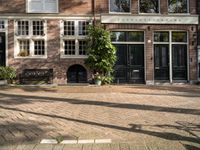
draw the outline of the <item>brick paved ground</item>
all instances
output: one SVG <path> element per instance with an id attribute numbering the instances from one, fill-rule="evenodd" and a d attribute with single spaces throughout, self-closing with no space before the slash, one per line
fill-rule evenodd
<path id="1" fill-rule="evenodd" d="M 0 150 L 16 149 L 35 150 L 67 149 L 72 150 L 138 150 L 191 150 L 200 149 L 200 86 L 178 85 L 168 86 L 148 86 L 143 85 L 139 86 L 105 86 L 101 87 L 89 86 L 66 86 L 56 87 L 52 86 L 48 87 L 33 87 L 29 86 L 25 87 L 0 87 Z M 38 144 L 41 139 L 47 139 L 52 138 L 59 140 L 66 139 L 112 139 L 112 144 L 91 144 L 62 145 L 60 144 L 56 145 Z"/>

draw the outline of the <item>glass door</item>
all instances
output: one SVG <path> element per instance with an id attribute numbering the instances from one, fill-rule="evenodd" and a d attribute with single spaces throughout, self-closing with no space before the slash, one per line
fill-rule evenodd
<path id="1" fill-rule="evenodd" d="M 127 45 L 125 44 L 115 44 L 115 46 L 117 49 L 117 60 L 115 68 L 115 78 L 116 82 L 121 83 L 126 83 L 127 81 L 128 68 L 127 63 Z"/>
<path id="2" fill-rule="evenodd" d="M 155 44 L 154 47 L 154 72 L 155 80 L 169 80 L 169 45 L 165 44 Z"/>
<path id="3" fill-rule="evenodd" d="M 128 59 L 129 74 L 129 78 L 128 78 L 130 83 L 143 83 L 144 81 L 144 45 L 142 44 L 135 44 L 133 45 L 129 45 L 128 48 L 128 57 L 127 61 Z"/>
<path id="4" fill-rule="evenodd" d="M 173 46 L 172 44 L 172 66 L 173 80 L 187 80 L 187 45 L 178 44 L 174 44 Z"/>

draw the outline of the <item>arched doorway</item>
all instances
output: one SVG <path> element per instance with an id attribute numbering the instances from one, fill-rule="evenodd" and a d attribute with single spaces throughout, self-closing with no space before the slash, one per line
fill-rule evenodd
<path id="1" fill-rule="evenodd" d="M 73 65 L 71 66 L 70 66 L 67 72 L 67 75 L 68 83 L 86 83 L 87 81 L 87 72 L 85 68 L 83 66 L 79 65 Z"/>

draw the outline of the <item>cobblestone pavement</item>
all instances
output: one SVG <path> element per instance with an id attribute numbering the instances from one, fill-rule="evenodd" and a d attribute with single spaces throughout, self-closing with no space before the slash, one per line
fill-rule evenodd
<path id="1" fill-rule="evenodd" d="M 8 87 L 0 87 L 0 150 L 76 150 L 191 150 L 200 149 L 200 86 L 182 85 L 150 86 L 141 85 L 125 86 L 105 86 L 101 87 L 91 86 L 43 86 L 39 87 L 30 86 Z M 38 144 L 43 139 L 55 139 L 58 141 L 66 140 L 89 139 L 111 139 L 113 144 L 77 144 L 73 145 L 61 144 L 52 145 L 46 144 Z"/>

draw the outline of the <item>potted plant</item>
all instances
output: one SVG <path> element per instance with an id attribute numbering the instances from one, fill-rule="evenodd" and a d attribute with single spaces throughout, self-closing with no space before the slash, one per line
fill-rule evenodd
<path id="1" fill-rule="evenodd" d="M 115 70 L 113 69 L 117 58 L 116 55 L 116 49 L 112 44 L 111 40 L 110 33 L 109 31 L 100 26 L 89 26 L 88 28 L 87 45 L 87 47 L 86 45 L 88 57 L 85 61 L 86 66 L 88 66 L 93 72 L 94 81 L 98 81 L 98 83 L 102 82 L 102 84 L 110 84 L 112 81 L 113 79 L 112 72 Z"/>
<path id="2" fill-rule="evenodd" d="M 95 85 L 96 85 L 100 86 L 102 83 L 102 76 L 97 72 L 94 76 L 94 81 Z"/>
<path id="3" fill-rule="evenodd" d="M 14 78 L 16 77 L 16 73 L 15 69 L 14 69 L 11 67 L 0 67 L 0 85 L 6 85 L 7 83 L 11 83 Z"/>
<path id="4" fill-rule="evenodd" d="M 19 51 L 18 56 L 23 57 L 29 56 L 29 51 L 27 50 L 20 50 L 20 53 Z"/>

